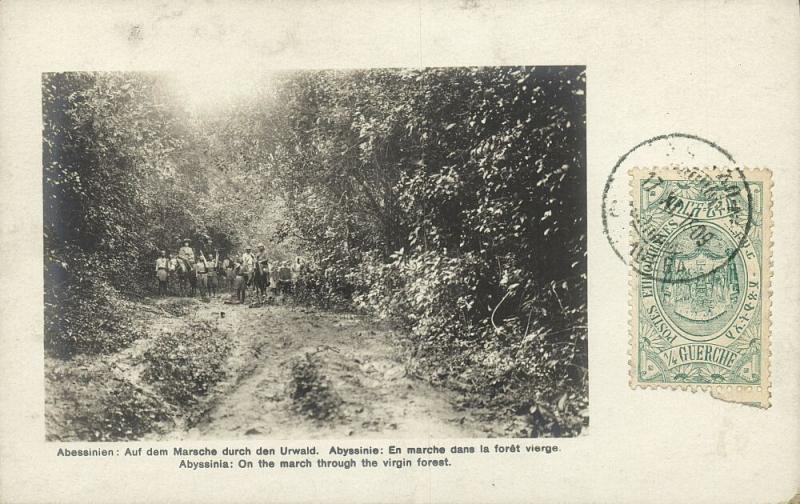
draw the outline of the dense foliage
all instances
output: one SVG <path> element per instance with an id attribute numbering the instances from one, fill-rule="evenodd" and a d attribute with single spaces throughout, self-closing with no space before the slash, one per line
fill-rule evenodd
<path id="1" fill-rule="evenodd" d="M 212 387 L 225 377 L 224 365 L 232 350 L 233 346 L 230 336 L 223 333 L 215 333 L 208 324 L 194 326 L 185 331 L 163 333 L 154 340 L 143 356 L 148 365 L 142 375 L 143 379 L 153 384 L 160 394 L 172 404 L 183 406 L 195 404 L 208 394 Z"/>
<path id="2" fill-rule="evenodd" d="M 559 435 L 579 432 L 587 419 L 585 172 L 585 78 L 582 70 L 574 68 L 460 68 L 306 73 L 287 76 L 277 88 L 269 130 L 273 180 L 287 196 L 285 234 L 299 237 L 317 267 L 308 275 L 324 299 L 352 300 L 356 307 L 404 321 L 413 330 L 413 363 L 422 375 L 457 387 L 480 403 L 502 407 L 529 418 L 531 435 Z"/>
<path id="3" fill-rule="evenodd" d="M 271 256 L 282 261 L 298 251 L 309 259 L 298 284 L 297 299 L 330 307 L 353 308 L 398 321 L 408 327 L 411 368 L 416 374 L 462 391 L 466 401 L 523 417 L 528 436 L 578 434 L 587 421 L 585 138 L 585 72 L 574 66 L 293 72 L 273 77 L 257 95 L 221 113 L 187 113 L 157 75 L 103 74 L 53 74 L 44 76 L 45 315 L 48 347 L 61 354 L 118 349 L 136 335 L 108 345 L 97 344 L 105 333 L 126 333 L 112 300 L 152 288 L 152 262 L 159 248 L 175 248 L 177 238 L 209 235 L 226 251 L 253 240 L 264 241 Z"/>
<path id="4" fill-rule="evenodd" d="M 172 425 L 174 413 L 162 401 L 123 378 L 116 375 L 108 364 L 100 363 L 96 365 L 67 366 L 59 365 L 49 366 L 46 371 L 48 387 L 47 396 L 48 403 L 47 413 L 48 433 L 58 432 L 60 437 L 47 439 L 68 441 L 73 440 L 112 441 L 140 439 L 145 434 Z M 58 387 L 53 384 L 66 382 L 86 388 L 90 393 L 75 393 L 76 387 Z M 58 421 L 61 425 L 51 425 Z"/>
<path id="5" fill-rule="evenodd" d="M 333 389 L 330 380 L 321 373 L 319 362 L 313 355 L 306 353 L 304 358 L 299 358 L 293 361 L 291 367 L 291 377 L 288 387 L 288 394 L 292 401 L 292 406 L 297 412 L 317 420 L 326 420 L 334 418 L 339 412 L 342 400 Z"/>

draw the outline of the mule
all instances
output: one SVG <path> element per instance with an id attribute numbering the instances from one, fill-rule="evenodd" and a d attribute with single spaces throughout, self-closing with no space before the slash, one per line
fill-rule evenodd
<path id="1" fill-rule="evenodd" d="M 259 300 L 262 300 L 266 297 L 267 289 L 270 285 L 270 274 L 268 268 L 265 268 L 261 263 L 257 262 L 253 280 Z"/>
<path id="2" fill-rule="evenodd" d="M 179 280 L 177 272 L 178 265 L 178 261 L 176 257 L 171 257 L 168 262 L 168 276 L 167 285 L 169 292 L 173 295 L 178 295 Z"/>
<path id="3" fill-rule="evenodd" d="M 269 270 L 270 279 L 270 291 L 272 298 L 277 298 L 278 294 L 279 285 L 279 281 L 278 266 L 276 265 Z"/>
<path id="4" fill-rule="evenodd" d="M 293 288 L 293 278 L 294 276 L 292 270 L 289 266 L 284 265 L 284 266 L 279 267 L 277 271 L 278 275 L 278 289 L 281 295 L 292 294 Z"/>
<path id="5" fill-rule="evenodd" d="M 181 295 L 183 296 L 187 295 L 187 290 L 191 298 L 196 294 L 197 284 L 197 277 L 193 266 L 184 258 L 178 257 L 176 260 L 176 270 L 177 284 Z"/>

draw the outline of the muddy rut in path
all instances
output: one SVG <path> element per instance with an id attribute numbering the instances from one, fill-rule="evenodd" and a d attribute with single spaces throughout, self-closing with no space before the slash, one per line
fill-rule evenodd
<path id="1" fill-rule="evenodd" d="M 213 299 L 191 316 L 198 319 L 215 320 L 220 330 L 230 331 L 239 349 L 232 358 L 231 367 L 240 370 L 224 387 L 211 408 L 195 426 L 187 430 L 180 429 L 160 439 L 183 439 L 261 437 L 284 439 L 302 439 L 340 437 L 385 437 L 389 438 L 470 437 L 492 435 L 495 426 L 484 426 L 469 412 L 457 410 L 452 404 L 452 393 L 437 389 L 426 383 L 408 376 L 396 341 L 397 335 L 389 328 L 364 317 L 285 306 L 267 306 L 254 308 L 238 305 L 228 305 Z M 313 419 L 294 410 L 289 385 L 292 379 L 292 364 L 307 355 L 311 354 L 321 374 L 329 380 L 331 388 L 342 401 L 337 417 L 324 421 Z"/>

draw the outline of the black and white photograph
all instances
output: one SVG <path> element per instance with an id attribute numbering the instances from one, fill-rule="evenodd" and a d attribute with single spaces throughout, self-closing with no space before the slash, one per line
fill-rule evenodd
<path id="1" fill-rule="evenodd" d="M 235 439 L 570 437 L 587 435 L 589 423 L 587 338 L 586 71 L 582 66 L 491 66 L 249 72 L 66 72 L 42 74 L 45 423 L 47 441 L 101 441 Z"/>

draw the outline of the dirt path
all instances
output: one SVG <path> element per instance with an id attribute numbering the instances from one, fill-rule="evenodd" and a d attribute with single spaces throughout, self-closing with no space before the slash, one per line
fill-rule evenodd
<path id="1" fill-rule="evenodd" d="M 488 436 L 494 428 L 480 423 L 472 413 L 457 410 L 452 404 L 452 393 L 437 389 L 407 375 L 399 350 L 396 333 L 390 328 L 364 317 L 313 310 L 282 305 L 251 308 L 240 305 L 228 305 L 217 299 L 200 305 L 189 317 L 212 322 L 219 331 L 228 331 L 237 343 L 237 349 L 230 361 L 230 369 L 235 369 L 230 382 L 220 384 L 218 396 L 211 408 L 195 426 L 189 429 L 180 429 L 154 439 L 226 439 L 251 436 L 285 439 L 324 438 L 339 437 L 444 438 Z M 328 421 L 315 420 L 293 410 L 289 390 L 292 362 L 313 354 L 321 373 L 330 380 L 331 388 L 343 400 L 338 418 Z"/>

